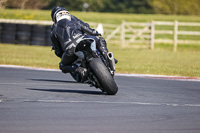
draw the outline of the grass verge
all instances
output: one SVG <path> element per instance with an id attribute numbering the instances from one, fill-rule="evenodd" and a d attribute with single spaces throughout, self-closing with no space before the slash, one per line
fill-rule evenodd
<path id="1" fill-rule="evenodd" d="M 123 48 L 113 45 L 109 45 L 109 50 L 113 52 L 115 56 L 119 61 L 116 67 L 116 73 L 128 73 L 147 74 L 170 75 L 177 76 L 200 77 L 200 52 L 191 50 L 184 51 L 184 50 L 175 53 L 170 50 L 160 48 L 152 51 L 147 49 L 143 49 Z M 26 66 L 38 67 L 58 69 L 58 64 L 60 59 L 56 57 L 50 47 L 35 46 L 31 46 L 23 45 L 25 46 L 18 45 L 4 44 L 0 44 L 0 64 L 8 64 Z"/>
<path id="2" fill-rule="evenodd" d="M 122 20 L 128 21 L 131 22 L 148 22 L 152 20 L 159 21 L 172 21 L 176 20 L 186 22 L 200 22 L 200 17 L 198 16 L 194 16 L 174 15 L 170 15 L 150 14 L 135 14 L 115 13 L 108 13 L 88 12 L 84 12 L 70 11 L 71 14 L 76 16 L 82 20 L 84 21 L 101 23 L 120 24 L 121 24 Z M 51 20 L 50 14 L 51 12 L 51 10 L 28 10 L 10 9 L 0 9 L 0 18 L 9 19 L 17 19 L 36 20 Z"/>

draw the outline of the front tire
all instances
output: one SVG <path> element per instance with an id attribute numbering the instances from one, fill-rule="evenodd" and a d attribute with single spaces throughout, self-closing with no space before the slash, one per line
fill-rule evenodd
<path id="1" fill-rule="evenodd" d="M 89 63 L 90 68 L 92 69 L 95 75 L 100 83 L 101 87 L 102 87 L 102 91 L 104 91 L 109 95 L 115 95 L 118 91 L 118 87 L 116 83 L 110 73 L 107 68 L 101 60 L 100 58 L 92 58 Z"/>

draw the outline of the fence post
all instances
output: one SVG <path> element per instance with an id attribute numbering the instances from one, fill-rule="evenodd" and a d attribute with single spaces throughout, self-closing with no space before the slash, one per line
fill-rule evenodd
<path id="1" fill-rule="evenodd" d="M 177 47 L 178 35 L 178 22 L 179 21 L 175 20 L 174 25 L 174 46 L 173 51 L 176 52 L 177 51 Z"/>
<path id="2" fill-rule="evenodd" d="M 122 47 L 125 47 L 126 43 L 125 45 L 125 21 L 123 19 L 121 26 L 121 43 Z"/>
<path id="3" fill-rule="evenodd" d="M 151 23 L 151 38 L 150 49 L 153 50 L 154 49 L 154 45 L 155 33 L 155 24 L 153 20 Z"/>

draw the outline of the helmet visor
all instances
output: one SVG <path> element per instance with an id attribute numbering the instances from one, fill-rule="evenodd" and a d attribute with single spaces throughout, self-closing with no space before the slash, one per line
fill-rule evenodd
<path id="1" fill-rule="evenodd" d="M 69 12 L 65 10 L 64 11 L 60 11 L 57 13 L 56 14 L 56 18 L 57 22 L 60 20 L 65 19 L 69 19 L 67 20 L 71 21 L 71 16 Z"/>

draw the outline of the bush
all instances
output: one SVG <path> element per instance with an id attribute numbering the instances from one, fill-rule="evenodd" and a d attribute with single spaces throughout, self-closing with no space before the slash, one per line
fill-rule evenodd
<path id="1" fill-rule="evenodd" d="M 188 0 L 190 1 L 186 0 L 153 0 L 151 4 L 155 12 L 155 13 L 162 14 L 168 14 L 185 15 L 200 15 L 200 1 L 198 0 Z"/>

